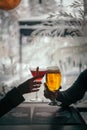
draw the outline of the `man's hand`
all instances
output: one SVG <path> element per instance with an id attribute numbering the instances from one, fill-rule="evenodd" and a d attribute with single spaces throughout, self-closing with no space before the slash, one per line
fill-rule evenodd
<path id="1" fill-rule="evenodd" d="M 49 99 L 51 100 L 56 99 L 58 94 L 58 90 L 57 90 L 53 92 L 49 90 L 45 82 L 44 84 L 45 88 L 44 92 L 44 96 Z"/>

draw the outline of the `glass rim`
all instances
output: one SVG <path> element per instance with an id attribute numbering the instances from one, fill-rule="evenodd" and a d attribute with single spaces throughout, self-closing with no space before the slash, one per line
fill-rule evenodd
<path id="1" fill-rule="evenodd" d="M 47 71 L 47 68 L 39 67 L 39 71 Z M 37 67 L 29 67 L 29 70 L 34 71 L 36 71 Z"/>
<path id="2" fill-rule="evenodd" d="M 59 70 L 60 71 L 59 67 L 57 66 L 50 66 L 46 68 L 48 69 L 46 70 Z"/>

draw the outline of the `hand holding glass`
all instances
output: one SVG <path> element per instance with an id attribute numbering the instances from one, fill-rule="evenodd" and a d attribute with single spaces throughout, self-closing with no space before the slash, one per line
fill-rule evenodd
<path id="1" fill-rule="evenodd" d="M 56 67 L 48 67 L 46 75 L 46 84 L 48 88 L 51 92 L 54 92 L 60 89 L 61 83 L 61 74 L 59 68 L 55 66 Z M 56 105 L 57 103 L 56 104 L 56 99 L 52 99 L 52 103 L 51 101 L 50 105 Z"/>
<path id="2" fill-rule="evenodd" d="M 46 74 L 47 70 L 42 68 L 36 67 L 38 68 L 30 68 L 31 73 L 33 77 L 36 76 L 40 76 L 40 78 L 36 78 L 38 79 L 34 81 L 38 82 L 41 81 L 45 74 Z M 34 101 L 38 102 L 42 100 L 39 98 L 38 97 L 38 93 L 36 91 L 36 95 L 34 99 L 30 99 L 33 101 Z"/>

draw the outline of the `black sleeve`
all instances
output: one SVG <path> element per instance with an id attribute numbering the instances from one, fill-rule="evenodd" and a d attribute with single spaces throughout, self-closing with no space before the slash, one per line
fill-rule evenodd
<path id="1" fill-rule="evenodd" d="M 87 70 L 86 70 L 82 72 L 77 79 L 73 84 L 71 87 L 64 91 L 62 91 L 60 92 L 59 90 L 57 100 L 61 102 L 62 102 L 62 106 L 67 106 L 78 101 L 78 100 L 82 99 L 84 95 L 87 90 Z"/>
<path id="2" fill-rule="evenodd" d="M 20 103 L 24 101 L 24 99 L 22 95 L 20 93 L 17 88 L 13 88 L 12 90 L 8 92 L 4 98 L 0 100 L 0 118 L 2 116 L 13 108 L 20 104 Z"/>

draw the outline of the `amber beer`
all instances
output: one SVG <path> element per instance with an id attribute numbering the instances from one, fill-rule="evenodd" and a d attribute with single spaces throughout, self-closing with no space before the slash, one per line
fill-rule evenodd
<path id="1" fill-rule="evenodd" d="M 53 92 L 54 91 L 59 90 L 61 82 L 61 75 L 60 71 L 58 67 L 48 67 L 48 69 L 46 75 L 46 83 L 48 87 L 49 90 Z"/>

